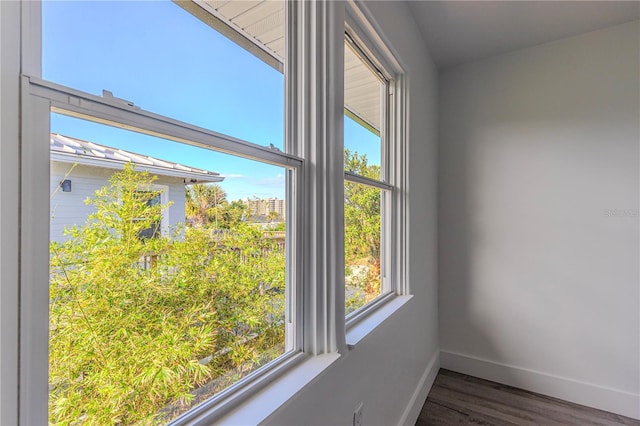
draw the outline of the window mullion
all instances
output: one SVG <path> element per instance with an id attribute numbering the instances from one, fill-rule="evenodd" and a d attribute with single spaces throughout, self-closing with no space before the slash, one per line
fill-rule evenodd
<path id="1" fill-rule="evenodd" d="M 20 360 L 19 377 L 20 395 L 19 406 L 20 424 L 46 424 L 48 419 L 47 405 L 48 399 L 48 325 L 49 297 L 46 284 L 49 280 L 48 269 L 40 265 L 48 265 L 49 255 L 48 238 L 42 238 L 49 234 L 48 216 L 41 213 L 49 210 L 49 197 L 41 197 L 43 183 L 49 182 L 49 152 L 41 146 L 49 140 L 49 101 L 34 96 L 24 95 L 22 101 L 21 169 L 30 173 L 22 173 L 19 186 L 21 195 L 20 240 L 21 257 L 20 262 Z M 23 94 L 29 92 L 23 83 Z"/>
<path id="2" fill-rule="evenodd" d="M 317 354 L 346 350 L 344 332 L 344 280 L 343 151 L 343 124 L 340 118 L 344 108 L 343 92 L 335 89 L 343 87 L 344 5 L 339 2 L 300 2 L 295 38 L 301 42 L 295 50 L 299 56 L 299 71 L 295 87 L 299 91 L 292 99 L 296 105 L 292 105 L 298 113 L 294 137 L 306 163 L 301 189 L 305 196 L 303 209 L 304 231 L 305 238 L 303 243 L 304 263 L 304 311 L 305 331 L 304 348 L 308 353 Z"/>
<path id="3" fill-rule="evenodd" d="M 39 266 L 48 264 L 49 255 L 48 242 L 42 235 L 48 235 L 49 225 L 47 218 L 40 213 L 48 210 L 48 197 L 40 197 L 42 184 L 49 180 L 49 164 L 48 151 L 41 150 L 39 142 L 48 140 L 49 124 L 49 102 L 30 95 L 28 86 L 24 80 L 17 80 L 20 85 L 20 179 L 17 183 L 20 196 L 19 239 L 19 363 L 16 367 L 18 374 L 18 424 L 46 424 L 48 420 L 47 404 L 48 400 L 48 292 L 43 284 L 48 282 L 48 269 Z M 39 76 L 42 68 L 41 53 L 41 2 L 19 2 L 20 16 L 18 20 L 20 29 L 20 71 Z"/>
<path id="4" fill-rule="evenodd" d="M 15 77 L 20 71 L 20 17 L 22 4 L 15 2 L 0 2 L 0 62 L 2 66 L 2 73 L 0 77 L 0 193 L 2 194 L 0 214 L 0 295 L 0 369 L 2 377 L 0 381 L 0 424 L 18 424 L 18 396 L 19 370 L 18 365 L 19 321 L 19 253 L 20 193 L 16 184 L 20 177 L 19 113 L 20 95 L 19 81 Z"/>

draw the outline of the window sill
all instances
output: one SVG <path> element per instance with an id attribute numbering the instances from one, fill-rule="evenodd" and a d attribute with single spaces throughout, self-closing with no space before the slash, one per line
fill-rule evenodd
<path id="1" fill-rule="evenodd" d="M 218 424 L 259 424 L 263 422 L 306 386 L 314 382 L 331 366 L 341 357 L 340 353 L 330 353 L 306 358 L 221 417 L 217 416 L 213 409 L 211 413 L 205 412 L 188 423 L 193 424 L 210 424 L 214 422 Z M 346 341 L 349 349 L 354 349 L 357 344 L 372 332 L 388 318 L 403 307 L 414 296 L 394 296 L 366 314 L 356 322 L 348 327 Z"/>
<path id="2" fill-rule="evenodd" d="M 395 296 L 369 313 L 363 318 L 359 320 L 347 328 L 346 341 L 349 350 L 354 349 L 357 344 L 372 332 L 388 318 L 405 305 L 413 296 L 407 295 L 405 296 Z"/>
<path id="3" fill-rule="evenodd" d="M 205 413 L 189 422 L 191 424 L 203 425 L 212 423 L 221 424 L 254 425 L 262 423 L 279 408 L 306 386 L 314 381 L 327 369 L 340 358 L 340 353 L 333 353 L 309 357 L 257 392 L 221 417 L 211 413 Z"/>

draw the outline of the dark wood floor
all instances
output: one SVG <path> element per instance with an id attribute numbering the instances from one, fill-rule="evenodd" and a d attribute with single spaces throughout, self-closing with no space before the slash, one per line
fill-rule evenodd
<path id="1" fill-rule="evenodd" d="M 575 404 L 508 386 L 441 369 L 436 379 L 415 426 L 464 424 L 481 425 L 629 425 L 640 426 L 640 421 L 599 410 Z"/>

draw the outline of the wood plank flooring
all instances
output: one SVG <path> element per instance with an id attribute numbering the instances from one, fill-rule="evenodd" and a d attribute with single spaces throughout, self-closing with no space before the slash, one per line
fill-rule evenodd
<path id="1" fill-rule="evenodd" d="M 575 404 L 508 386 L 484 380 L 447 370 L 441 368 L 419 416 L 416 426 L 465 424 L 480 425 L 603 425 L 627 425 L 640 426 L 640 421 L 603 411 Z"/>

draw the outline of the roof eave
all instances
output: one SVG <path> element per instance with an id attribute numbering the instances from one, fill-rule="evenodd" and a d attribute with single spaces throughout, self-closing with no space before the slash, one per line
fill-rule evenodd
<path id="1" fill-rule="evenodd" d="M 161 167 L 117 160 L 98 158 L 93 158 L 85 157 L 75 154 L 57 152 L 51 151 L 50 157 L 52 161 L 57 161 L 61 162 L 92 166 L 118 170 L 123 169 L 125 164 L 131 163 L 135 165 L 137 171 L 147 171 L 151 173 L 163 176 L 175 177 L 184 179 L 186 183 L 206 183 L 221 182 L 225 178 L 217 174 L 206 175 L 201 173 L 169 169 Z"/>

